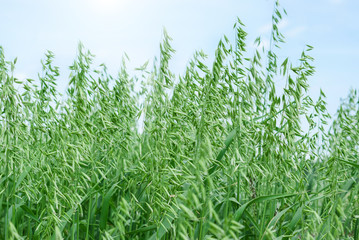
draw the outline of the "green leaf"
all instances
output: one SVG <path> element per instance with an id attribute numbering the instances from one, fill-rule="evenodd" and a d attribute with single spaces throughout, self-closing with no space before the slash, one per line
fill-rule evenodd
<path id="1" fill-rule="evenodd" d="M 237 131 L 237 129 L 233 129 L 227 137 L 225 141 L 225 147 L 221 150 L 216 159 L 217 162 L 221 161 L 227 150 L 236 135 Z M 211 167 L 208 173 L 210 175 L 214 173 L 218 166 L 216 163 L 215 165 Z"/>
<path id="2" fill-rule="evenodd" d="M 148 239 L 151 240 L 157 240 L 162 239 L 162 238 L 168 230 L 172 227 L 172 223 L 176 218 L 177 214 L 179 210 L 176 206 L 174 212 L 168 212 L 165 216 L 160 223 L 158 230 Z"/>
<path id="3" fill-rule="evenodd" d="M 287 198 L 299 195 L 298 193 L 295 193 L 291 194 L 279 194 L 275 195 L 261 196 L 251 200 L 244 204 L 235 212 L 234 217 L 236 221 L 240 221 L 239 220 L 246 209 L 249 206 L 254 203 L 266 201 L 274 200 L 278 199 Z"/>
<path id="4" fill-rule="evenodd" d="M 109 209 L 110 201 L 112 196 L 115 191 L 116 185 L 113 185 L 106 194 L 102 200 L 101 210 L 100 223 L 100 229 L 103 230 L 105 229 L 108 219 Z"/>
<path id="5" fill-rule="evenodd" d="M 303 210 L 303 206 L 302 206 L 298 208 L 294 215 L 292 219 L 289 223 L 288 228 L 292 230 L 296 225 L 300 219 L 301 219 Z"/>

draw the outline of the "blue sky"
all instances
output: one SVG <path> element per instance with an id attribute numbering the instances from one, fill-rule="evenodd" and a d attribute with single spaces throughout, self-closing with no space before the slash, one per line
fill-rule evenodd
<path id="1" fill-rule="evenodd" d="M 58 84 L 61 92 L 65 90 L 69 73 L 68 67 L 75 58 L 79 40 L 96 55 L 95 64 L 105 63 L 109 68 L 110 73 L 115 74 L 119 68 L 123 54 L 126 52 L 130 59 L 128 67 L 132 69 L 157 56 L 164 26 L 173 40 L 172 44 L 176 52 L 170 66 L 175 73 L 183 73 L 187 63 L 195 51 L 201 49 L 212 58 L 218 42 L 224 34 L 233 39 L 232 27 L 238 16 L 246 26 L 249 46 L 260 34 L 265 40 L 269 33 L 274 2 L 266 0 L 150 0 L 11 0 L 1 1 L 0 16 L 0 45 L 4 48 L 6 59 L 11 60 L 18 57 L 15 74 L 19 79 L 36 78 L 41 68 L 40 61 L 47 49 L 53 51 L 56 57 L 55 64 L 60 67 L 62 73 Z M 359 88 L 359 80 L 356 73 L 359 68 L 359 0 L 282 0 L 281 4 L 289 14 L 280 24 L 280 29 L 286 37 L 286 43 L 278 54 L 282 57 L 289 57 L 295 63 L 307 43 L 315 47 L 311 54 L 315 59 L 316 73 L 310 80 L 311 89 L 310 94 L 316 99 L 321 87 L 327 96 L 328 109 L 331 114 L 335 113 L 340 99 L 346 97 L 351 87 Z"/>

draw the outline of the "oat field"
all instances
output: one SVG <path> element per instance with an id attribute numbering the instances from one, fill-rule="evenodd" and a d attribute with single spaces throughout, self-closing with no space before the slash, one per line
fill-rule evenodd
<path id="1" fill-rule="evenodd" d="M 312 99 L 308 93 L 310 82 L 315 76 L 315 62 L 310 54 L 313 47 L 308 45 L 298 59 L 278 58 L 277 53 L 285 42 L 284 37 L 278 30 L 278 23 L 286 13 L 277 2 L 273 11 L 270 49 L 259 48 L 253 52 L 248 50 L 246 28 L 238 18 L 234 26 L 235 39 L 231 40 L 224 36 L 219 42 L 213 63 L 208 66 L 206 54 L 201 51 L 196 52 L 181 75 L 177 76 L 170 71 L 169 63 L 175 51 L 171 46 L 171 39 L 164 30 L 158 61 L 138 68 L 133 76 L 128 73 L 125 57 L 118 75 L 111 76 L 104 65 L 94 67 L 92 54 L 80 43 L 77 57 L 72 65 L 68 88 L 64 96 L 57 91 L 60 69 L 53 64 L 54 54 L 49 51 L 41 62 L 43 68 L 38 79 L 15 79 L 16 60 L 7 60 L 4 49 L 0 49 L 0 239 L 264 239 L 359 239 L 359 159 L 359 95 L 353 89 L 339 107 L 336 115 L 330 116 L 326 109 L 326 95 L 321 91 L 319 99 Z M 284 89 L 276 89 L 278 80 L 286 83 Z M 258 37 L 255 44 L 260 46 L 262 40 Z"/>

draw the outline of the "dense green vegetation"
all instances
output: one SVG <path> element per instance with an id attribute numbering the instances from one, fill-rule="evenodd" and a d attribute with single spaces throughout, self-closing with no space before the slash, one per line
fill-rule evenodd
<path id="1" fill-rule="evenodd" d="M 42 62 L 43 70 L 39 75 L 39 81 L 27 80 L 22 82 L 13 77 L 16 61 L 5 61 L 4 52 L 0 47 L 0 227 L 1 239 L 359 239 L 358 161 L 359 131 L 359 96 L 354 90 L 341 105 L 333 121 L 327 112 L 324 92 L 315 102 L 308 94 L 308 78 L 315 72 L 310 55 L 311 46 L 307 46 L 296 63 L 277 57 L 276 52 L 284 41 L 277 24 L 285 13 L 277 3 L 274 10 L 270 50 L 257 48 L 254 54 L 246 51 L 246 34 L 243 24 L 238 20 L 234 27 L 236 38 L 233 42 L 224 37 L 218 44 L 213 65 L 209 67 L 205 65 L 206 54 L 196 51 L 183 76 L 176 77 L 167 66 L 174 52 L 166 32 L 160 48 L 160 57 L 151 71 L 145 66 L 138 69 L 140 77 L 131 77 L 126 71 L 125 61 L 117 77 L 108 75 L 105 66 L 96 67 L 92 65 L 93 56 L 80 45 L 77 60 L 72 64 L 68 91 L 63 98 L 55 87 L 60 71 L 52 63 L 54 56 L 50 51 Z M 284 91 L 276 91 L 276 81 L 285 81 Z M 133 87 L 141 82 L 143 86 L 139 92 Z M 143 118 L 143 131 L 138 128 L 141 122 Z M 333 122 L 330 128 L 326 128 L 327 122 Z"/>

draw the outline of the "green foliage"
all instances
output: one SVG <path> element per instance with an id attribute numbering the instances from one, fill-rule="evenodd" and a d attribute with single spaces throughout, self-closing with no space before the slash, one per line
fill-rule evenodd
<path id="1" fill-rule="evenodd" d="M 247 50 L 244 26 L 239 19 L 234 26 L 236 40 L 232 43 L 225 35 L 219 42 L 212 68 L 203 63 L 208 57 L 201 51 L 195 53 L 183 75 L 177 77 L 168 69 L 173 52 L 170 38 L 165 31 L 159 57 L 152 70 L 147 70 L 147 63 L 137 70 L 143 75 L 142 90 L 134 91 L 139 78 L 127 74 L 125 60 L 117 77 L 111 76 L 103 64 L 97 69 L 92 65 L 93 55 L 80 44 L 77 58 L 71 67 L 69 86 L 64 98 L 57 92 L 56 83 L 60 73 L 58 68 L 53 65 L 54 53 L 46 52 L 38 82 L 31 79 L 21 82 L 12 76 L 16 61 L 5 61 L 4 50 L 0 48 L 0 232 L 3 239 L 359 239 L 359 177 L 358 173 L 359 137 L 359 95 L 354 89 L 341 105 L 329 131 L 325 127 L 331 118 L 327 112 L 324 92 L 315 103 L 308 94 L 308 78 L 314 74 L 313 59 L 309 54 L 313 47 L 308 46 L 301 55 L 297 65 L 276 55 L 284 39 L 277 26 L 285 12 L 276 1 L 272 19 L 271 45 L 269 49 L 255 49 L 253 56 Z M 275 81 L 286 81 L 284 91 L 278 94 Z M 255 43 L 259 46 L 262 39 L 258 38 Z M 138 127 L 143 122 L 143 130 Z"/>

